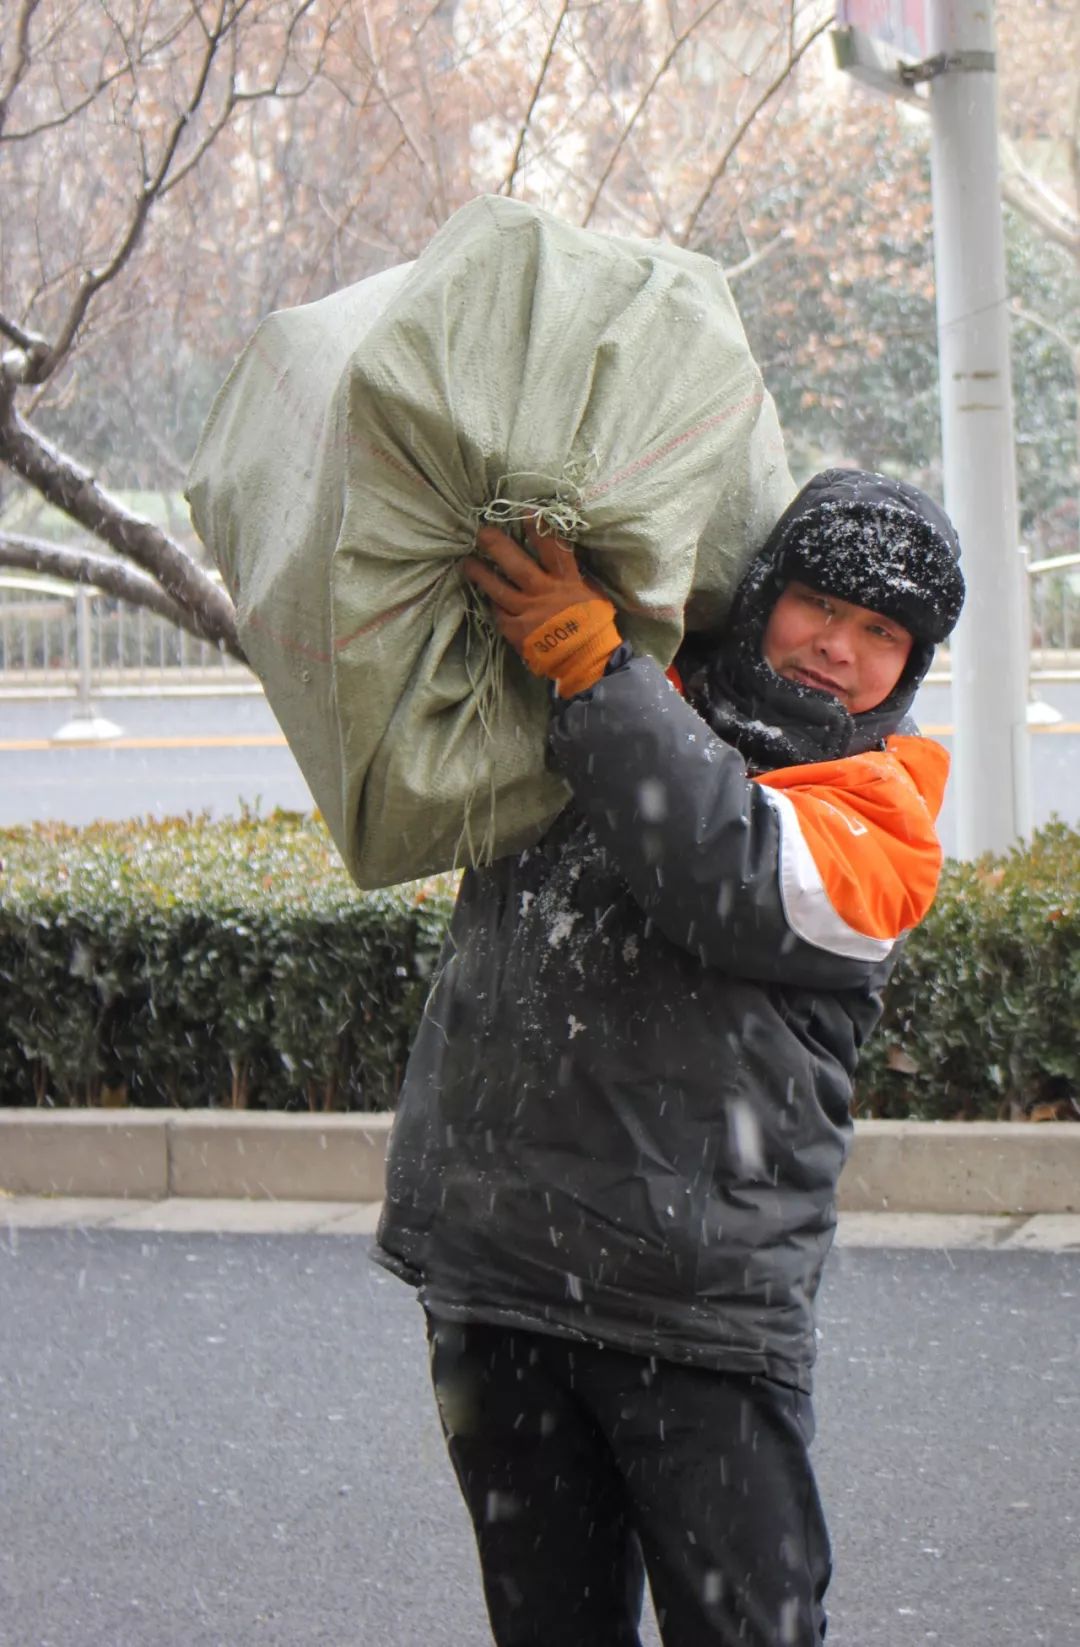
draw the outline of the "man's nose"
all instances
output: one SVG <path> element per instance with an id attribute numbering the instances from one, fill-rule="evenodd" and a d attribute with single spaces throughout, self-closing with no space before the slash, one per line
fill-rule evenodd
<path id="1" fill-rule="evenodd" d="M 854 633 L 852 624 L 844 619 L 839 619 L 834 616 L 822 626 L 816 638 L 819 647 L 823 655 L 835 662 L 849 662 L 854 654 Z"/>

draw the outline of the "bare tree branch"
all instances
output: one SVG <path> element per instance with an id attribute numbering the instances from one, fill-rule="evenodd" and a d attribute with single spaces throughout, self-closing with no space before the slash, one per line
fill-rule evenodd
<path id="1" fill-rule="evenodd" d="M 88 108 L 108 89 L 126 76 L 135 77 L 137 69 L 159 57 L 183 34 L 190 21 L 190 16 L 181 11 L 176 18 L 162 33 L 143 45 L 137 54 L 133 53 L 119 24 L 106 5 L 102 9 L 123 49 L 124 61 L 111 70 L 101 69 L 93 86 L 73 104 L 31 126 L 5 132 L 0 118 L 0 135 L 6 144 L 22 143 L 65 126 Z M 36 56 L 44 59 L 54 39 L 64 26 L 63 19 L 38 43 Z M 32 0 L 31 10 L 39 4 L 39 0 Z"/>
<path id="2" fill-rule="evenodd" d="M 296 101 L 308 91 L 321 72 L 323 55 L 333 25 L 332 21 L 327 22 L 315 62 L 300 85 L 286 89 L 280 84 L 287 70 L 297 24 L 315 5 L 315 0 L 304 0 L 291 19 L 277 69 L 272 80 L 262 86 L 246 90 L 238 89 L 235 80 L 235 70 L 230 76 L 229 90 L 217 115 L 182 165 L 173 171 L 159 191 L 161 197 L 167 196 L 196 168 L 227 126 L 238 108 L 262 101 Z M 235 58 L 235 35 L 229 41 Z"/>
<path id="3" fill-rule="evenodd" d="M 413 57 L 416 65 L 417 79 L 428 121 L 431 158 L 435 179 L 437 205 L 439 220 L 444 220 L 450 213 L 450 197 L 438 137 L 438 120 L 436 107 L 432 94 L 424 50 L 419 49 L 423 27 L 430 21 L 431 12 L 422 24 L 412 34 Z"/>
<path id="4" fill-rule="evenodd" d="M 1039 227 L 1054 241 L 1080 257 L 1080 191 L 1074 207 L 1060 193 L 1031 171 L 1024 163 L 1015 142 L 1003 133 L 1000 139 L 1000 154 L 1002 165 L 1002 194 L 1007 201 Z M 1080 90 L 1078 90 L 1077 109 L 1078 134 L 1080 132 Z"/>
<path id="5" fill-rule="evenodd" d="M 193 11 L 207 35 L 207 42 L 193 90 L 184 108 L 174 121 L 167 135 L 155 170 L 150 174 L 145 168 L 143 185 L 113 254 L 101 268 L 85 271 L 58 337 L 45 356 L 28 357 L 21 379 L 24 384 L 37 384 L 53 374 L 69 352 L 94 296 L 122 270 L 141 238 L 150 212 L 165 183 L 182 137 L 203 100 L 214 61 L 221 44 L 235 24 L 238 8 L 230 6 L 230 0 L 221 0 L 215 24 L 208 31 L 197 7 Z"/>
<path id="6" fill-rule="evenodd" d="M 340 8 L 332 13 L 324 25 L 323 32 L 315 62 L 299 87 L 287 89 L 282 84 L 292 58 L 296 35 L 301 23 L 315 6 L 316 0 L 303 0 L 289 18 L 278 57 L 278 65 L 271 81 L 264 87 L 250 92 L 237 91 L 237 100 L 241 102 L 267 96 L 294 97 L 301 95 L 310 87 L 320 70 L 326 46 L 340 13 Z"/>
<path id="7" fill-rule="evenodd" d="M 73 584 L 91 585 L 109 594 L 154 612 L 200 639 L 207 639 L 193 623 L 189 613 L 167 597 L 155 581 L 121 561 L 83 549 L 77 549 L 29 536 L 0 530 L 0 565 L 54 577 Z"/>
<path id="8" fill-rule="evenodd" d="M 387 109 L 399 130 L 405 143 L 426 176 L 430 170 L 430 161 L 421 144 L 413 134 L 396 99 L 387 84 L 384 67 L 367 0 L 363 0 L 363 11 L 368 43 L 369 59 L 374 82 L 385 101 Z"/>
<path id="9" fill-rule="evenodd" d="M 533 115 L 552 61 L 557 40 L 570 7 L 571 0 L 564 0 L 551 33 L 519 132 L 510 168 L 497 192 L 511 196 L 515 179 L 520 168 L 521 160 Z"/>
<path id="10" fill-rule="evenodd" d="M 671 239 L 672 233 L 668 212 L 668 204 L 650 173 L 647 157 L 640 152 L 633 133 L 628 138 L 629 156 L 640 169 L 642 186 L 652 205 L 655 220 L 647 229 L 643 228 L 641 216 L 616 197 L 608 196 L 607 206 L 611 214 L 627 222 L 631 233 L 639 235 L 645 232 Z M 600 97 L 607 108 L 612 124 L 625 120 L 624 112 L 589 54 L 582 50 L 579 42 L 572 39 L 571 44 L 576 60 L 589 80 L 591 92 L 576 109 L 571 110 L 565 124 L 570 131 L 589 105 L 589 96 Z M 583 195 L 587 186 L 575 173 L 559 163 L 557 156 L 552 156 L 550 161 L 562 174 L 567 182 Z M 619 50 L 625 35 L 625 29 L 606 40 L 609 50 Z M 545 144 L 534 156 L 547 156 L 550 144 Z M 587 187 L 593 187 L 591 177 Z M 669 23 L 671 7 L 668 3 Z"/>
<path id="11" fill-rule="evenodd" d="M 93 87 L 74 103 L 57 113 L 31 126 L 22 127 L 17 130 L 3 133 L 3 141 L 10 144 L 27 142 L 50 131 L 57 130 L 75 119 L 95 102 L 109 87 L 133 72 L 133 66 L 126 58 L 123 64 L 109 73 L 101 75 Z"/>
<path id="12" fill-rule="evenodd" d="M 31 62 L 30 39 L 30 25 L 40 0 L 23 0 L 14 30 L 14 62 L 0 89 L 0 136 L 3 132 L 11 98 L 30 68 Z"/>
<path id="13" fill-rule="evenodd" d="M 161 184 L 158 194 L 162 199 L 183 182 L 186 177 L 194 170 L 228 125 L 241 101 L 257 101 L 256 93 L 248 94 L 242 99 L 235 85 L 236 41 L 234 36 L 230 35 L 228 43 L 232 58 L 228 89 L 223 99 L 221 107 L 183 164 L 171 172 Z"/>
<path id="14" fill-rule="evenodd" d="M 1075 364 L 1080 358 L 1080 342 L 1075 341 L 1060 327 L 1021 305 L 1016 299 L 1010 303 L 1010 310 L 1019 319 L 1051 336 L 1068 351 Z"/>
<path id="15" fill-rule="evenodd" d="M 582 226 L 587 227 L 594 214 L 607 183 L 628 139 L 652 96 L 660 80 L 666 73 L 681 49 L 699 27 L 721 4 L 723 0 L 711 0 L 701 12 L 677 35 L 643 91 L 618 138 L 597 183 L 586 212 L 582 220 Z"/>
<path id="16" fill-rule="evenodd" d="M 792 239 L 793 231 L 786 226 L 763 246 L 750 253 L 739 262 L 723 270 L 726 279 L 730 282 L 758 267 L 782 246 Z"/>
<path id="17" fill-rule="evenodd" d="M 157 580 L 167 596 L 186 611 L 200 635 L 242 657 L 233 606 L 226 593 L 201 569 L 183 547 L 145 517 L 134 514 L 96 482 L 91 474 L 49 443 L 20 417 L 14 406 L 11 386 L 0 404 L 0 459 L 53 504 L 116 552 L 129 559 Z"/>
<path id="18" fill-rule="evenodd" d="M 1055 191 L 1025 167 L 1013 142 L 1003 135 L 1001 140 L 1002 176 L 1002 194 L 1004 199 L 1038 227 L 1047 237 L 1080 259 L 1080 212 L 1074 209 Z"/>
<path id="19" fill-rule="evenodd" d="M 781 70 L 763 90 L 735 129 L 697 200 L 678 238 L 678 244 L 687 245 L 692 237 L 702 213 L 733 155 L 762 110 L 785 85 L 794 69 L 811 45 L 832 26 L 833 19 L 830 15 L 814 26 L 801 44 L 789 53 Z"/>
<path id="20" fill-rule="evenodd" d="M 326 259 L 338 241 L 350 236 L 367 245 L 377 245 L 379 250 L 397 257 L 402 255 L 401 247 L 360 233 L 354 234 L 350 226 L 353 217 L 373 184 L 396 158 L 404 146 L 405 140 L 401 136 L 376 167 L 369 172 L 340 215 L 336 215 L 320 191 L 316 191 L 316 201 L 332 226 L 330 233 L 322 239 L 311 261 L 310 272 L 304 286 L 305 301 L 320 278 Z"/>
<path id="21" fill-rule="evenodd" d="M 28 332 L 16 323 L 0 314 L 0 333 L 14 343 L 27 354 L 47 349 L 47 341 L 37 334 Z"/>

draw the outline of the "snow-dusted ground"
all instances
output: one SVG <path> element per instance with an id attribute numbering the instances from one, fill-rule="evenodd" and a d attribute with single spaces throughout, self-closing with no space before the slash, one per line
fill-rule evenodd
<path id="1" fill-rule="evenodd" d="M 366 1238 L 7 1229 L 0 1226 L 0 1423 L 0 1645 L 10 1647 L 482 1647 L 488 1642 L 469 1531 L 450 1473 L 430 1394 L 421 1316 L 409 1290 L 368 1263 Z M 1080 1610 L 1080 1475 L 1075 1468 L 1080 1338 L 1080 1253 L 840 1249 L 830 1261 L 822 1298 L 816 1457 L 836 1550 L 829 1647 L 1030 1647 L 1071 1642 Z"/>

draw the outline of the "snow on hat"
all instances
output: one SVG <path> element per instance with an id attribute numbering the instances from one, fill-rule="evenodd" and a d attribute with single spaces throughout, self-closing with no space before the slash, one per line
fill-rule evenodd
<path id="1" fill-rule="evenodd" d="M 817 476 L 798 496 L 774 532 L 780 549 L 776 564 L 785 582 L 795 578 L 819 590 L 895 619 L 923 644 L 937 645 L 950 634 L 960 616 L 965 590 L 959 566 L 959 542 L 948 516 L 924 493 L 908 483 L 860 470 L 828 470 Z"/>
<path id="2" fill-rule="evenodd" d="M 678 658 L 691 700 L 718 734 L 743 752 L 755 770 L 840 757 L 880 747 L 885 738 L 906 724 L 914 697 L 932 662 L 935 645 L 949 634 L 957 621 L 964 597 L 957 536 L 944 511 L 915 486 L 867 471 L 831 469 L 815 476 L 792 501 L 745 572 L 721 637 L 688 634 Z M 794 579 L 897 620 L 912 634 L 914 643 L 896 686 L 880 704 L 853 717 L 833 695 L 777 675 L 764 658 L 762 644 L 769 617 L 783 589 Z"/>

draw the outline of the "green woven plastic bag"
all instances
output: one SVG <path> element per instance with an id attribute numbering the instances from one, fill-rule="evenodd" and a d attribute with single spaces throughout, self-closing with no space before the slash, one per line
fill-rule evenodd
<path id="1" fill-rule="evenodd" d="M 536 839 L 567 800 L 565 786 L 544 767 L 547 691 L 501 643 L 458 569 L 482 518 L 511 519 L 532 501 L 577 539 L 585 566 L 613 595 L 623 636 L 667 664 L 684 632 L 720 623 L 745 565 L 793 494 L 779 428 L 722 274 L 711 260 L 661 244 L 622 240 L 571 227 L 541 211 L 503 198 L 480 198 L 453 216 L 414 264 L 390 270 L 310 306 L 271 315 L 258 330 L 216 399 L 188 479 L 192 515 L 236 602 L 241 640 L 354 880 L 368 889 L 518 849 Z"/>

